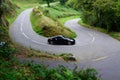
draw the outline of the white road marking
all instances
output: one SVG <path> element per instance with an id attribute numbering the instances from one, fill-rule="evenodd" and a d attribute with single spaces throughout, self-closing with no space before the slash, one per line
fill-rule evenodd
<path id="1" fill-rule="evenodd" d="M 28 39 L 30 39 L 26 34 L 22 32 L 22 33 L 24 36 L 25 37 Z"/>
<path id="2" fill-rule="evenodd" d="M 24 15 L 21 21 L 21 24 L 20 29 L 23 34 L 23 28 L 22 28 L 24 20 L 26 16 L 27 15 Z"/>
<path id="3" fill-rule="evenodd" d="M 26 16 L 27 15 L 24 15 L 21 21 L 21 24 L 20 29 L 22 33 L 22 35 L 28 39 L 30 39 L 23 31 L 23 23 Z"/>
<path id="4" fill-rule="evenodd" d="M 93 61 L 98 61 L 108 58 L 108 56 L 102 56 L 104 57 L 100 57 L 92 60 Z"/>
<path id="5" fill-rule="evenodd" d="M 91 42 L 94 42 L 95 40 L 95 38 L 93 34 L 89 33 L 87 34 L 90 35 L 92 38 Z"/>
<path id="6" fill-rule="evenodd" d="M 28 36 L 24 33 L 23 29 L 23 25 L 26 15 L 24 15 L 21 21 L 21 24 L 20 29 L 23 36 L 35 43 L 40 44 L 40 43 L 34 40 L 33 40 Z"/>

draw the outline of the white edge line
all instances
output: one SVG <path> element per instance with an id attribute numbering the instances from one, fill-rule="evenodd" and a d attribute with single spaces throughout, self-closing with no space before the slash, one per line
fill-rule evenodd
<path id="1" fill-rule="evenodd" d="M 26 34 L 22 32 L 22 33 L 24 36 L 25 37 L 28 39 L 30 39 Z"/>
<path id="2" fill-rule="evenodd" d="M 26 16 L 25 14 L 21 21 L 21 24 L 20 29 L 22 33 L 23 36 L 35 43 L 40 44 L 40 43 L 34 40 L 33 40 L 24 33 L 23 28 L 23 23 Z"/>
<path id="3" fill-rule="evenodd" d="M 94 42 L 95 40 L 95 38 L 91 33 L 87 33 L 92 37 L 92 41 L 90 42 Z"/>

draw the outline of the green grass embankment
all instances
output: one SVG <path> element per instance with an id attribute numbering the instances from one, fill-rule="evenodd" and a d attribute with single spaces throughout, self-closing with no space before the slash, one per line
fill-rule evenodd
<path id="1" fill-rule="evenodd" d="M 38 7 L 34 8 L 32 13 L 31 14 L 31 20 L 33 28 L 38 34 L 48 37 L 56 35 L 63 35 L 67 37 L 74 38 L 77 36 L 73 31 L 63 25 L 63 24 L 65 21 L 66 20 L 67 20 L 74 17 L 78 17 L 79 14 L 80 13 L 75 10 L 71 8 L 64 6 L 58 4 L 58 5 L 53 6 L 49 7 Z M 69 17 L 71 18 L 68 18 Z M 66 18 L 68 19 L 65 19 Z"/>

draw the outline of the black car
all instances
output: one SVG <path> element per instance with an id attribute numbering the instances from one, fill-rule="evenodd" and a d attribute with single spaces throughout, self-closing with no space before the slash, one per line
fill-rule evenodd
<path id="1" fill-rule="evenodd" d="M 48 42 L 49 44 L 60 45 L 74 45 L 75 44 L 75 40 L 70 38 L 65 37 L 61 35 L 56 35 L 58 36 L 55 36 L 48 38 Z"/>

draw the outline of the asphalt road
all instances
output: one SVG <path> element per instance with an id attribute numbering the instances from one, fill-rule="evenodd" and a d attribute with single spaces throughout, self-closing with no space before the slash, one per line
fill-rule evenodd
<path id="1" fill-rule="evenodd" d="M 89 29 L 83 27 L 78 24 L 77 23 L 79 19 L 75 19 L 67 21 L 65 24 L 65 26 L 70 28 L 71 29 L 76 32 L 77 36 L 77 38 L 75 38 L 76 42 L 76 45 L 71 45 L 65 46 L 59 45 L 49 45 L 47 42 L 47 38 L 39 35 L 35 33 L 32 29 L 31 23 L 30 20 L 30 13 L 32 9 L 28 9 L 28 10 L 23 11 L 14 22 L 10 27 L 9 33 L 10 37 L 14 43 L 30 48 L 37 50 L 39 50 L 45 52 L 57 54 L 66 53 L 72 53 L 76 58 L 78 62 L 77 65 L 80 66 L 92 67 L 98 69 L 103 79 L 104 80 L 120 80 L 120 62 L 119 64 L 120 58 L 120 42 L 103 33 L 102 33 Z M 51 64 L 51 66 L 57 64 L 57 63 L 52 62 L 52 63 L 48 61 L 48 64 Z M 70 63 L 68 66 L 72 66 Z M 64 64 L 65 65 L 63 62 L 60 64 Z"/>

